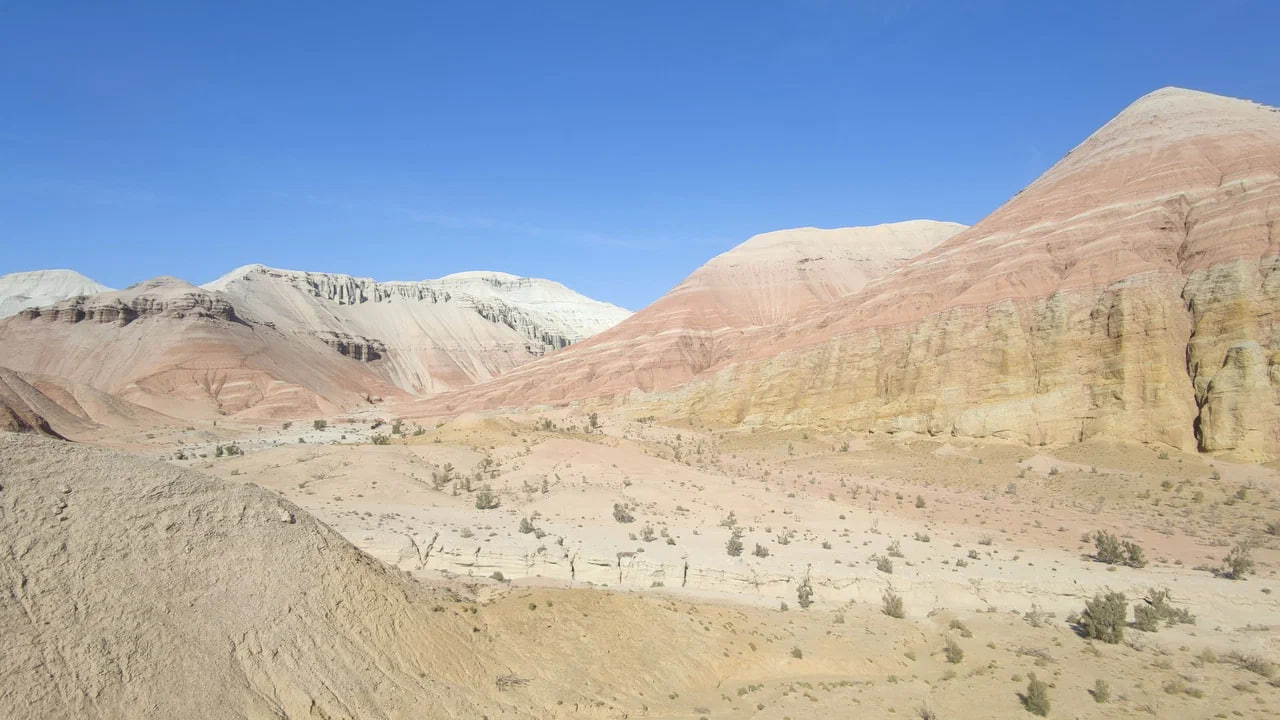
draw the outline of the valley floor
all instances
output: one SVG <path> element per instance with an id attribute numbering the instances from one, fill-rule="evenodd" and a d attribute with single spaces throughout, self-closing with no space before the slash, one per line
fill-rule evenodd
<path id="1" fill-rule="evenodd" d="M 163 440 L 185 466 L 270 488 L 311 512 L 366 552 L 429 583 L 448 585 L 483 608 L 530 655 L 510 658 L 513 672 L 530 682 L 502 692 L 534 692 L 549 718 L 584 715 L 555 704 L 593 698 L 603 716 L 801 718 L 849 708 L 910 718 L 930 706 L 942 717 L 1021 717 L 1030 672 L 1048 682 L 1056 717 L 1270 717 L 1280 706 L 1280 694 L 1267 663 L 1280 653 L 1279 545 L 1269 524 L 1280 521 L 1280 475 L 1275 468 L 1234 464 L 1147 446 L 1100 443 L 1054 448 L 918 437 L 827 433 L 807 429 L 715 431 L 609 417 L 558 410 L 542 414 L 468 417 L 434 427 L 347 418 L 281 427 L 221 429 L 216 440 L 188 431 Z M 1097 592 L 1121 591 L 1131 606 L 1161 587 L 1197 621 L 1146 633 L 1130 628 L 1120 645 L 1084 640 L 1071 620 Z M 1102 530 L 1142 546 L 1147 564 L 1140 568 L 1097 562 L 1091 534 Z M 1223 558 L 1240 542 L 1249 545 L 1256 567 L 1246 581 L 1222 577 Z M 886 595 L 902 599 L 904 619 L 882 612 Z M 1096 702 L 1091 690 L 1099 679 L 1109 684 L 1110 702 Z M 953 664 L 943 654 L 949 639 L 964 656 Z M 565 674 L 581 674 L 583 687 L 565 686 Z"/>

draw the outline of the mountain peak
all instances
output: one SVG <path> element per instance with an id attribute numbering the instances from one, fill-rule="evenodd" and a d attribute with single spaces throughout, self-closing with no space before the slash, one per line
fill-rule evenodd
<path id="1" fill-rule="evenodd" d="M 49 305 L 64 299 L 85 295 L 92 295 L 111 290 L 105 286 L 69 268 L 17 272 L 0 276 L 0 318 L 12 315 L 26 308 Z"/>

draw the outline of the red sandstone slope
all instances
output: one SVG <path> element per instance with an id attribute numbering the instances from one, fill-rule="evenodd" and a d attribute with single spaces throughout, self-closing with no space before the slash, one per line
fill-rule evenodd
<path id="1" fill-rule="evenodd" d="M 674 345 L 659 342 L 667 328 L 658 322 L 628 340 L 615 328 L 609 363 L 594 362 L 584 348 L 556 355 L 442 402 L 451 408 L 531 404 L 661 387 L 641 373 L 657 342 L 665 358 L 680 354 L 712 360 L 687 376 L 677 392 L 637 397 L 634 402 L 715 422 L 808 420 L 848 427 L 1017 438 L 1032 442 L 1070 441 L 1100 434 L 1271 456 L 1280 453 L 1280 339 L 1274 328 L 1280 304 L 1280 111 L 1245 101 L 1169 87 L 1141 98 L 993 214 L 863 288 L 829 303 L 805 320 L 733 344 L 731 353 L 708 352 L 699 336 Z"/>

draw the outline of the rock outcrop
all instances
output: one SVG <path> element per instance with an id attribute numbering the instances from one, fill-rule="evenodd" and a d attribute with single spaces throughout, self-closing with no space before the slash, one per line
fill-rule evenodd
<path id="1" fill-rule="evenodd" d="M 681 414 L 716 423 L 804 421 L 850 428 L 1012 438 L 1032 443 L 1068 442 L 1103 435 L 1260 457 L 1280 456 L 1280 335 L 1275 331 L 1280 292 L 1280 113 L 1273 107 L 1170 87 L 1139 99 L 991 215 L 889 273 L 711 364 L 678 389 L 631 398 L 643 411 Z M 602 383 L 593 379 L 614 371 L 612 362 L 593 363 L 559 383 L 567 352 L 452 398 L 449 407 L 517 405 L 622 393 L 645 382 Z M 614 356 L 643 358 L 652 342 L 650 333 L 623 334 L 629 323 L 569 352 L 610 340 Z"/>

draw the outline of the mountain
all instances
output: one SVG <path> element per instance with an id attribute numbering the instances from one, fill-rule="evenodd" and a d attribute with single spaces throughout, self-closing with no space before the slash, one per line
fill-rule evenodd
<path id="1" fill-rule="evenodd" d="M 1280 111 L 1256 103 L 1168 87 L 1139 99 L 991 215 L 901 266 L 705 371 L 676 391 L 633 399 L 639 407 L 718 423 L 807 421 L 845 428 L 1015 439 L 1036 444 L 1075 441 L 1097 436 L 1156 441 L 1180 448 L 1268 457 L 1280 455 L 1280 338 L 1275 325 L 1280 298 Z M 451 407 L 511 405 L 596 396 L 646 384 L 598 380 L 615 367 L 601 362 L 551 390 L 537 390 L 563 376 L 565 353 L 453 397 Z M 612 358 L 648 358 L 652 337 L 622 335 L 643 313 L 577 349 L 581 359 L 589 346 L 613 341 Z"/>
<path id="2" fill-rule="evenodd" d="M 120 290 L 67 299 L 46 307 L 28 309 L 0 322 L 0 364 L 17 371 L 50 375 L 81 383 L 168 415 L 185 418 L 241 415 L 254 419 L 333 413 L 377 400 L 453 388 L 485 379 L 575 341 L 627 315 L 625 310 L 580 296 L 557 283 L 489 273 L 473 273 L 418 283 L 381 283 L 349 276 L 276 270 L 249 265 L 201 288 L 175 278 L 161 277 Z"/>
<path id="3" fill-rule="evenodd" d="M 46 306 L 71 297 L 93 295 L 110 289 L 72 270 L 38 270 L 0 275 L 0 318 L 12 316 L 24 308 Z"/>
<path id="4" fill-rule="evenodd" d="M 258 319 L 288 332 L 315 335 L 345 355 L 377 364 L 381 373 L 400 390 L 417 394 L 453 389 L 490 378 L 552 350 L 570 345 L 616 324 L 630 314 L 626 310 L 582 296 L 557 282 L 490 272 L 468 272 L 420 282 L 381 282 L 347 275 L 279 270 L 258 265 L 240 268 L 203 287 L 224 294 Z"/>
<path id="5" fill-rule="evenodd" d="M 775 338 L 785 328 L 888 273 L 965 228 L 955 223 L 920 220 L 872 226 L 831 229 L 801 228 L 760 234 L 709 261 L 657 301 L 602 334 L 448 400 L 466 407 L 535 404 L 612 393 L 669 388 L 689 381 L 703 373 L 774 346 Z"/>

